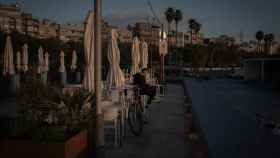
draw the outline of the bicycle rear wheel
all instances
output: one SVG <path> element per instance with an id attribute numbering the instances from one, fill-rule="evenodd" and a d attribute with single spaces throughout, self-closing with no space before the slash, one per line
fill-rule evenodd
<path id="1" fill-rule="evenodd" d="M 143 116 L 144 124 L 148 124 L 151 119 L 151 110 L 149 106 L 147 104 L 144 108 Z"/>
<path id="2" fill-rule="evenodd" d="M 131 105 L 129 109 L 129 115 L 128 120 L 130 129 L 132 133 L 136 136 L 140 136 L 142 134 L 143 130 L 143 123 L 144 125 L 143 118 L 143 110 L 139 107 L 141 106 L 138 106 L 134 104 L 135 105 Z"/>

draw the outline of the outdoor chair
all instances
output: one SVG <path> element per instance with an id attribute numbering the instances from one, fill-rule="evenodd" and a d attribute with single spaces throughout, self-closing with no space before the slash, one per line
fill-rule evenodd
<path id="1" fill-rule="evenodd" d="M 165 96 L 166 86 L 165 84 L 159 84 L 156 78 L 152 78 L 147 82 L 150 84 L 156 87 L 156 96 L 161 97 Z"/>
<path id="2" fill-rule="evenodd" d="M 115 103 L 111 101 L 103 101 L 102 104 L 102 111 L 104 115 L 104 120 L 105 124 L 104 125 L 104 129 L 113 129 L 114 131 L 114 146 L 117 147 L 120 143 L 121 138 L 121 134 L 120 115 L 120 111 L 121 111 L 119 107 L 115 105 Z"/>
<path id="3" fill-rule="evenodd" d="M 113 93 L 112 98 L 113 102 L 117 103 L 119 104 L 115 104 L 115 106 L 119 106 L 120 124 L 120 133 L 121 131 L 120 139 L 120 143 L 122 143 L 125 139 L 127 135 L 128 127 L 129 108 L 132 103 L 133 103 L 134 97 L 134 93 L 133 91 L 135 87 L 130 87 L 132 88 L 117 89 L 112 91 Z"/>
<path id="4" fill-rule="evenodd" d="M 125 116 L 124 131 L 124 139 L 126 138 L 128 131 L 127 133 L 128 129 L 128 125 L 129 109 L 130 105 L 134 102 L 134 94 L 133 89 L 134 88 L 125 90 L 124 95 L 124 101 L 126 110 L 125 112 Z"/>
<path id="5" fill-rule="evenodd" d="M 110 92 L 112 97 L 108 100 L 107 101 L 103 101 L 102 105 L 104 116 L 104 120 L 107 124 L 105 125 L 105 129 L 114 129 L 114 145 L 117 146 L 120 144 L 121 145 L 123 141 L 123 134 L 125 131 L 126 126 L 127 110 L 127 106 L 125 98 L 123 93 L 120 92 L 116 90 Z"/>
<path id="6" fill-rule="evenodd" d="M 165 95 L 165 92 L 166 86 L 162 84 L 156 84 L 156 92 L 157 96 L 162 97 L 166 96 Z"/>
<path id="7" fill-rule="evenodd" d="M 109 102 L 108 100 L 106 101 L 103 100 L 101 103 L 102 109 L 102 111 L 104 115 L 104 120 L 106 124 L 104 127 L 106 128 L 104 129 L 113 129 L 114 131 L 114 145 L 117 146 L 120 144 L 120 140 L 121 135 L 120 128 L 121 127 L 120 122 L 121 117 L 120 115 L 121 107 L 117 105 L 118 103 L 111 100 Z M 66 84 L 63 89 L 63 93 L 67 93 L 71 94 L 83 88 L 81 84 Z M 102 83 L 103 95 L 108 95 L 104 93 L 104 92 L 106 88 L 104 83 Z"/>

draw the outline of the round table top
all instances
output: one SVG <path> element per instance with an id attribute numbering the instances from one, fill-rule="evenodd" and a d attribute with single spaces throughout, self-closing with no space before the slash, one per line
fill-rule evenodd
<path id="1" fill-rule="evenodd" d="M 136 87 L 135 85 L 125 85 L 121 87 L 112 87 L 111 90 L 127 90 L 132 89 Z"/>

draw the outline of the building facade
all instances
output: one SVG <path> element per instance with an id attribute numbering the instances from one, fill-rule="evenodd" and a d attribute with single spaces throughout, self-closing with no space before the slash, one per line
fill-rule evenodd
<path id="1" fill-rule="evenodd" d="M 101 28 L 102 40 L 104 42 L 106 42 L 110 39 L 111 35 L 111 30 L 114 29 L 119 29 L 115 26 L 113 26 L 111 25 L 103 19 L 102 19 L 101 23 L 102 21 L 102 30 Z"/>
<path id="2" fill-rule="evenodd" d="M 84 24 L 71 24 L 69 23 L 61 25 L 52 20 L 44 19 L 41 21 L 32 17 L 32 14 L 23 12 L 21 8 L 18 4 L 4 4 L 6 5 L 0 3 L 0 31 L 9 32 L 16 31 L 23 34 L 28 35 L 42 39 L 51 38 L 57 38 L 65 42 L 73 41 L 80 42 L 83 40 L 84 34 Z M 132 32 L 126 29 L 119 29 L 116 27 L 111 25 L 102 18 L 102 41 L 107 42 L 110 38 L 112 29 L 117 29 L 119 33 L 121 42 L 127 43 L 131 43 L 133 38 Z M 136 26 L 137 27 L 144 40 L 148 40 L 149 43 L 157 44 L 158 39 L 154 38 L 158 36 L 158 30 L 156 27 L 152 27 L 152 25 L 144 26 L 141 24 Z"/>
<path id="3" fill-rule="evenodd" d="M 0 30 L 3 31 L 7 32 L 16 31 L 21 32 L 23 31 L 22 24 L 22 13 L 21 8 L 17 5 L 6 5 L 0 4 Z"/>
<path id="4" fill-rule="evenodd" d="M 177 39 L 177 47 L 184 47 L 185 45 L 185 33 L 183 32 L 178 32 Z"/>
<path id="5" fill-rule="evenodd" d="M 120 42 L 125 43 L 132 43 L 133 37 L 133 36 L 132 32 L 127 29 L 121 28 L 119 29 L 118 30 L 118 31 Z"/>
<path id="6" fill-rule="evenodd" d="M 59 25 L 54 21 L 48 19 L 44 19 L 43 21 L 39 23 L 39 31 L 38 36 L 40 39 L 53 38 L 57 38 L 58 36 Z"/>
<path id="7" fill-rule="evenodd" d="M 150 23 L 138 22 L 140 23 L 136 23 L 133 29 L 134 34 L 138 36 L 140 40 L 146 41 L 148 45 L 157 46 L 158 46 L 160 38 L 160 34 L 161 30 L 159 26 L 155 25 L 154 25 Z"/>
<path id="8" fill-rule="evenodd" d="M 39 20 L 32 17 L 32 14 L 27 13 L 23 13 L 22 16 L 22 25 L 23 31 L 21 33 L 35 37 L 37 37 L 39 33 L 39 24 L 40 26 Z"/>
<path id="9" fill-rule="evenodd" d="M 2 4 L 0 4 L 0 30 L 5 32 L 9 32 L 16 31 L 21 33 L 26 34 L 33 36 L 38 36 L 39 26 L 39 20 L 33 18 L 32 15 L 33 14 L 25 13 L 23 12 L 19 5 L 15 4 L 6 5 Z"/>
<path id="10" fill-rule="evenodd" d="M 58 35 L 60 40 L 65 41 L 63 42 L 74 41 L 81 41 L 83 40 L 84 32 L 84 25 L 82 24 L 68 24 L 70 23 L 64 25 L 60 25 L 58 29 L 59 35 Z"/>
<path id="11" fill-rule="evenodd" d="M 193 31 L 189 31 L 184 34 L 184 38 L 185 44 L 192 44 L 190 43 L 194 44 L 197 44 L 202 45 L 204 40 L 204 38 L 203 34 L 199 32 L 197 33 Z"/>

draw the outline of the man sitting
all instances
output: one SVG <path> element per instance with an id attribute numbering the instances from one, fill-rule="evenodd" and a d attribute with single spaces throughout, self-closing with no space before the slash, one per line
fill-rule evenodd
<path id="1" fill-rule="evenodd" d="M 139 73 L 135 73 L 137 74 L 133 75 L 133 84 L 137 85 L 140 89 L 140 93 L 141 95 L 145 95 L 149 96 L 149 98 L 147 103 L 149 106 L 156 95 L 156 87 L 154 86 L 152 86 L 146 83 L 146 77 L 148 74 L 148 70 L 149 69 L 145 68 Z"/>

